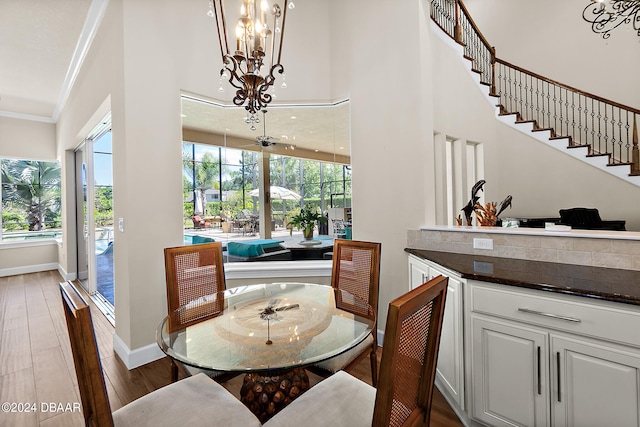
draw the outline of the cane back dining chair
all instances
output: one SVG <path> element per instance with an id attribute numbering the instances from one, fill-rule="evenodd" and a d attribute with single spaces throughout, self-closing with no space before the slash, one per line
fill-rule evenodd
<path id="1" fill-rule="evenodd" d="M 224 301 L 218 293 L 224 291 L 226 286 L 225 281 L 222 247 L 220 242 L 205 243 L 168 248 L 164 248 L 167 301 L 167 310 L 170 317 L 169 327 L 173 330 L 180 329 L 218 315 L 223 309 Z M 201 372 L 213 377 L 219 376 L 220 372 L 203 370 L 179 364 L 186 376 Z M 178 362 L 171 360 L 171 378 L 174 382 L 178 380 L 179 368 Z M 189 305 L 189 309 L 181 310 L 177 316 L 171 316 L 177 313 L 179 308 Z"/>
<path id="2" fill-rule="evenodd" d="M 346 311 L 369 318 L 377 316 L 378 306 L 381 243 L 337 239 L 334 241 L 331 285 L 335 288 L 345 291 L 360 298 L 371 306 L 371 311 L 364 311 L 353 305 L 346 305 L 340 308 Z M 373 387 L 377 385 L 377 324 L 374 324 L 371 335 L 353 349 L 329 360 L 320 362 L 309 369 L 320 376 L 326 377 L 340 370 L 349 371 L 369 355 L 370 361 Z"/>
<path id="3" fill-rule="evenodd" d="M 321 426 L 344 427 L 429 426 L 431 407 L 448 278 L 439 276 L 392 301 L 389 305 L 379 379 L 377 389 L 343 371 L 338 372 L 310 389 L 266 423 L 264 427 L 275 427 L 301 425 L 308 427 Z"/>
<path id="4" fill-rule="evenodd" d="M 158 389 L 120 408 L 112 414 L 91 317 L 90 308 L 70 282 L 63 282 L 59 284 L 81 400 L 82 408 L 86 426 L 102 427 L 117 426 L 165 426 L 186 425 L 259 426 L 259 422 L 255 416 L 225 388 L 203 374 L 199 374 Z"/>

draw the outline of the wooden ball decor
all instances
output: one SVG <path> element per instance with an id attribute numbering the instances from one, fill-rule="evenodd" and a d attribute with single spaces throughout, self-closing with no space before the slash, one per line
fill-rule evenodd
<path id="1" fill-rule="evenodd" d="M 284 372 L 281 375 L 269 376 L 251 373 L 245 376 L 240 392 L 242 402 L 257 416 L 261 423 L 264 423 L 293 400 L 309 389 L 309 377 L 303 368 L 297 368 L 290 371 Z"/>

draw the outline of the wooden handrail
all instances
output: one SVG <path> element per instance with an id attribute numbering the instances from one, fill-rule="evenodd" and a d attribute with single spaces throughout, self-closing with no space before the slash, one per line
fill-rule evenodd
<path id="1" fill-rule="evenodd" d="M 601 102 L 632 112 L 636 114 L 640 114 L 640 110 L 635 108 L 624 105 L 590 93 L 556 81 L 543 76 L 515 65 L 503 60 L 496 58 L 496 62 L 500 63 L 516 70 L 552 84 L 594 99 Z"/>
<path id="2" fill-rule="evenodd" d="M 442 30 L 454 40 L 465 47 L 465 56 L 472 60 L 475 67 L 477 62 L 483 62 L 478 69 L 483 69 L 488 59 L 490 65 L 489 76 L 483 74 L 480 79 L 481 83 L 490 84 L 490 95 L 504 96 L 496 91 L 496 64 L 500 64 L 508 69 L 512 69 L 525 75 L 551 85 L 555 88 L 583 97 L 612 108 L 617 108 L 619 117 L 622 111 L 626 112 L 626 127 L 628 131 L 631 118 L 633 125 L 630 134 L 624 131 L 627 144 L 624 152 L 620 140 L 616 141 L 616 126 L 614 122 L 607 123 L 605 111 L 604 133 L 604 149 L 607 150 L 608 140 L 607 127 L 611 124 L 611 142 L 616 142 L 620 145 L 612 145 L 610 164 L 631 164 L 631 175 L 640 175 L 640 150 L 638 146 L 637 115 L 640 115 L 640 109 L 634 108 L 576 88 L 566 84 L 545 77 L 496 57 L 496 49 L 490 44 L 479 29 L 466 7 L 461 0 L 455 0 L 455 13 L 435 14 L 433 10 L 440 10 L 444 4 L 449 12 L 451 4 L 448 0 L 432 0 L 437 6 L 432 10 L 432 19 Z M 587 126 L 583 128 L 580 122 L 569 123 L 568 118 L 563 121 L 562 112 L 563 105 L 559 105 L 560 110 L 559 123 L 559 132 L 563 132 L 563 122 L 568 133 L 561 137 L 577 138 L 584 129 L 586 137 Z M 460 13 L 463 13 L 474 34 L 465 40 L 465 34 L 462 29 Z M 490 58 L 484 57 L 484 52 L 478 57 L 474 57 L 474 49 L 479 45 L 477 39 L 485 47 L 490 54 Z M 593 145 L 593 149 L 600 150 L 601 140 L 600 130 L 596 135 L 592 130 L 590 139 L 587 135 L 586 140 L 592 140 L 597 136 L 597 148 Z M 438 22 L 443 17 L 446 24 L 454 23 L 453 35 Z M 624 123 L 619 122 L 617 128 L 617 137 L 622 138 Z M 585 144 L 594 144 L 596 141 L 583 141 Z M 555 107 L 554 103 L 554 129 L 556 124 Z M 525 111 L 512 111 L 520 114 L 525 115 Z M 542 121 L 550 121 L 551 116 L 547 113 L 549 120 L 545 120 L 543 115 Z M 537 121 L 539 117 L 531 117 Z M 508 99 L 513 100 L 509 93 Z M 517 93 L 514 98 L 518 100 Z M 631 141 L 631 149 L 628 148 Z M 616 147 L 618 151 L 616 158 Z M 467 57 L 467 48 L 469 52 Z M 629 114 L 633 115 L 632 119 Z"/>
<path id="3" fill-rule="evenodd" d="M 491 46 L 491 45 L 484 36 L 475 23 L 473 19 L 461 0 L 457 0 L 457 5 L 463 12 L 469 21 L 472 27 L 479 37 L 487 49 L 495 56 L 495 48 Z"/>

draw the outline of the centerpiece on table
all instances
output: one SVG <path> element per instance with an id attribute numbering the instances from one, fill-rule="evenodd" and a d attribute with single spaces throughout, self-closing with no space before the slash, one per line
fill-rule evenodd
<path id="1" fill-rule="evenodd" d="M 317 207 L 310 207 L 304 206 L 299 213 L 293 215 L 289 221 L 289 223 L 292 227 L 289 232 L 291 236 L 294 227 L 295 227 L 303 231 L 304 241 L 300 242 L 302 244 L 318 244 L 322 242 L 313 239 L 313 231 L 318 224 L 327 222 L 327 218 L 321 213 Z"/>

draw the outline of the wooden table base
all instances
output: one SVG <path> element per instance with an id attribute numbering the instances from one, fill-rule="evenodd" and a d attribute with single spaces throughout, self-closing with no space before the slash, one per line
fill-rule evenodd
<path id="1" fill-rule="evenodd" d="M 309 378 L 306 372 L 303 368 L 297 368 L 292 370 L 279 372 L 279 374 L 270 376 L 261 374 L 247 374 L 244 379 L 240 392 L 242 402 L 257 416 L 261 423 L 265 422 L 283 408 L 309 388 Z"/>

